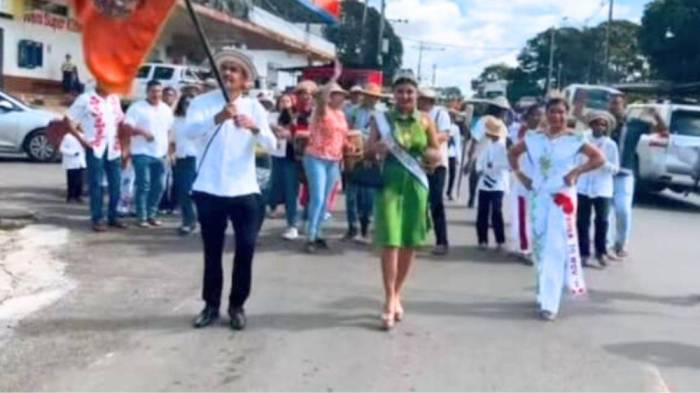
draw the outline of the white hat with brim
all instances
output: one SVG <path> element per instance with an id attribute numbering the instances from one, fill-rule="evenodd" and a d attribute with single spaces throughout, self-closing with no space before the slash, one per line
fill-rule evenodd
<path id="1" fill-rule="evenodd" d="M 511 110 L 511 106 L 507 98 L 503 96 L 499 96 L 494 99 L 491 100 L 490 104 L 502 109 L 507 110 Z"/>
<path id="2" fill-rule="evenodd" d="M 503 121 L 493 116 L 488 115 L 484 117 L 484 125 L 486 132 L 484 133 L 488 136 L 492 136 L 500 138 L 506 137 L 508 132 L 506 125 Z"/>
<path id="3" fill-rule="evenodd" d="M 351 93 L 363 93 L 364 89 L 360 86 L 359 85 L 355 85 L 351 87 L 350 92 Z"/>
<path id="4" fill-rule="evenodd" d="M 436 100 L 437 98 L 437 93 L 434 89 L 426 87 L 424 87 L 419 89 L 419 98 L 429 99 L 432 100 Z"/>
<path id="5" fill-rule="evenodd" d="M 246 76 L 248 81 L 255 81 L 258 76 L 257 71 L 251 59 L 241 51 L 233 49 L 224 49 L 214 54 L 214 61 L 217 68 L 220 68 L 223 63 L 233 63 L 237 65 Z"/>
<path id="6" fill-rule="evenodd" d="M 605 120 L 608 124 L 608 131 L 613 129 L 617 126 L 617 122 L 613 115 L 607 111 L 599 110 L 594 110 L 589 112 L 586 116 L 586 120 L 588 125 L 597 120 Z"/>
<path id="7" fill-rule="evenodd" d="M 337 83 L 333 82 L 329 87 L 329 94 L 340 94 L 347 95 L 350 94 Z"/>

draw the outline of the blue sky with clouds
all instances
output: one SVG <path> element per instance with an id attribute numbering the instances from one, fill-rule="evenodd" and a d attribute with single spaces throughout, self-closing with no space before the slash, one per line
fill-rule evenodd
<path id="1" fill-rule="evenodd" d="M 425 41 L 442 50 L 436 51 L 424 51 L 421 72 L 424 80 L 429 82 L 432 76 L 432 65 L 437 64 L 437 86 L 457 85 L 467 93 L 471 79 L 477 76 L 485 66 L 499 61 L 515 65 L 517 55 L 528 39 L 551 26 L 557 25 L 572 26 L 594 26 L 607 18 L 607 0 L 387 0 L 387 18 L 392 19 L 408 19 L 408 23 L 393 23 L 394 28 L 404 40 L 404 67 L 416 69 L 418 62 L 418 41 Z M 615 0 L 614 19 L 627 19 L 640 22 L 645 5 L 650 0 Z M 369 0 L 370 6 L 379 7 L 380 0 Z"/>

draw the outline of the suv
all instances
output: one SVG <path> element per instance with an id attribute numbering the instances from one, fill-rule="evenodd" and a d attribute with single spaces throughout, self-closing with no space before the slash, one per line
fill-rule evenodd
<path id="1" fill-rule="evenodd" d="M 31 160 L 41 162 L 51 162 L 56 158 L 57 154 L 53 146 L 46 137 L 46 128 L 49 122 L 60 117 L 56 114 L 33 108 L 25 104 L 20 100 L 0 90 L 0 152 L 13 153 L 25 152 Z"/>
<path id="2" fill-rule="evenodd" d="M 623 153 L 629 159 L 637 180 L 638 192 L 659 192 L 667 188 L 675 192 L 686 193 L 697 191 L 700 178 L 700 105 L 682 105 L 670 103 L 659 104 L 641 104 L 628 106 L 627 123 L 622 137 L 625 142 L 623 149 L 632 148 L 635 155 Z M 655 110 L 667 124 L 669 131 L 665 133 L 651 132 L 650 120 L 653 116 Z"/>
<path id="3" fill-rule="evenodd" d="M 196 68 L 188 66 L 162 63 L 146 63 L 139 68 L 136 78 L 133 83 L 132 89 L 131 100 L 136 100 L 145 98 L 146 94 L 146 86 L 149 81 L 154 80 L 160 81 L 164 87 L 172 87 L 179 91 L 184 87 L 201 84 L 203 82 Z"/>

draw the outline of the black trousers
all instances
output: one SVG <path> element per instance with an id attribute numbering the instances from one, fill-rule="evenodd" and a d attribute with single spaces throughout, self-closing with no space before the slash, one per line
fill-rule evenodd
<path id="1" fill-rule="evenodd" d="M 74 200 L 78 200 L 82 198 L 83 190 L 83 181 L 85 169 L 83 167 L 78 169 L 70 169 L 66 170 L 67 178 L 67 194 L 66 199 L 67 201 Z"/>
<path id="2" fill-rule="evenodd" d="M 488 191 L 480 190 L 478 193 L 478 204 L 477 221 L 476 225 L 478 241 L 479 244 L 488 244 L 488 239 L 489 219 L 491 220 L 497 244 L 501 245 L 505 243 L 505 228 L 502 208 L 504 195 L 503 191 Z"/>
<path id="3" fill-rule="evenodd" d="M 476 172 L 476 167 L 475 163 L 471 163 L 471 166 L 469 174 L 469 190 L 468 207 L 471 208 L 473 207 L 478 192 L 477 190 L 478 182 L 480 177 L 477 171 Z"/>
<path id="4" fill-rule="evenodd" d="M 596 257 L 607 253 L 607 235 L 609 224 L 609 216 L 611 199 L 603 197 L 592 198 L 579 194 L 578 196 L 577 227 L 579 241 L 580 253 L 582 257 L 590 257 L 590 234 L 591 214 L 595 210 L 594 233 L 594 240 Z"/>
<path id="5" fill-rule="evenodd" d="M 445 186 L 447 171 L 446 167 L 438 167 L 432 174 L 428 175 L 429 185 L 429 199 L 432 219 L 435 231 L 436 241 L 437 245 L 448 245 L 447 226 L 443 194 Z"/>
<path id="6" fill-rule="evenodd" d="M 448 180 L 447 193 L 446 193 L 448 197 L 452 197 L 455 180 L 458 172 L 457 163 L 457 157 L 449 157 L 448 166 Z"/>
<path id="7" fill-rule="evenodd" d="M 260 221 L 259 206 L 263 203 L 260 194 L 254 194 L 236 197 L 221 197 L 195 191 L 193 198 L 196 204 L 204 249 L 204 273 L 202 297 L 208 306 L 216 308 L 220 306 L 223 281 L 222 259 L 224 248 L 225 233 L 228 226 L 228 220 L 232 222 L 235 240 L 235 253 L 233 262 L 232 285 L 229 301 L 229 308 L 242 307 L 250 294 L 252 279 L 252 265 Z"/>

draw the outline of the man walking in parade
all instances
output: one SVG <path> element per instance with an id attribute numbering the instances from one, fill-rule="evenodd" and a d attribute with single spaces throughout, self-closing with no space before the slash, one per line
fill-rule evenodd
<path id="1" fill-rule="evenodd" d="M 263 203 L 255 172 L 255 147 L 259 144 L 265 151 L 272 151 L 276 146 L 276 139 L 269 127 L 267 112 L 255 98 L 242 97 L 247 86 L 257 78 L 255 67 L 247 56 L 236 50 L 223 50 L 215 55 L 216 66 L 220 71 L 229 99 L 228 103 L 222 91 L 213 91 L 195 98 L 191 103 L 187 113 L 186 133 L 189 138 L 203 138 L 207 141 L 205 147 L 198 157 L 198 172 L 193 187 L 193 197 L 197 207 L 204 250 L 204 275 L 202 296 L 206 306 L 193 323 L 196 328 L 206 327 L 218 319 L 223 283 L 222 255 L 224 250 L 225 233 L 230 219 L 233 226 L 235 239 L 235 253 L 228 312 L 232 330 L 243 330 L 246 324 L 244 305 L 250 293 L 252 278 L 252 265 L 260 220 L 259 207 Z"/>
<path id="2" fill-rule="evenodd" d="M 131 105 L 127 112 L 125 122 L 133 128 L 131 143 L 131 151 L 135 174 L 135 198 L 136 212 L 140 227 L 161 226 L 161 222 L 156 219 L 160 202 L 165 188 L 165 177 L 166 161 L 169 147 L 168 136 L 174 121 L 174 117 L 171 107 L 162 101 L 163 91 L 161 83 L 155 80 L 149 82 L 147 86 L 147 98 Z"/>
<path id="3" fill-rule="evenodd" d="M 430 186 L 430 207 L 436 239 L 436 245 L 432 252 L 435 255 L 447 255 L 449 247 L 447 231 L 447 225 L 444 202 L 444 193 L 447 176 L 447 169 L 449 160 L 448 147 L 447 143 L 451 134 L 451 117 L 445 108 L 436 105 L 437 96 L 437 92 L 431 89 L 424 88 L 419 91 L 418 109 L 423 112 L 436 124 L 437 132 L 437 138 L 440 145 L 441 161 L 432 173 L 428 175 Z"/>

